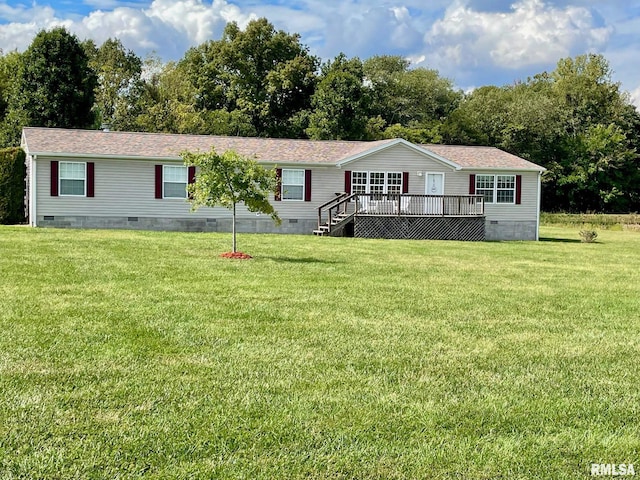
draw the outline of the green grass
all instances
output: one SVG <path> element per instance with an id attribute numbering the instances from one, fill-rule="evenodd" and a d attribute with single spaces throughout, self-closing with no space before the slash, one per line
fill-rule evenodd
<path id="1" fill-rule="evenodd" d="M 634 463 L 640 471 L 640 234 L 604 230 L 594 244 L 581 244 L 576 229 L 544 227 L 542 242 L 477 243 L 316 238 L 311 236 L 239 235 L 239 247 L 256 257 L 248 262 L 217 257 L 229 248 L 230 235 L 110 231 L 82 231 L 4 227 L 0 234 L 0 479 L 15 478 L 323 478 L 391 479 L 418 478 L 587 478 L 591 463 Z"/>

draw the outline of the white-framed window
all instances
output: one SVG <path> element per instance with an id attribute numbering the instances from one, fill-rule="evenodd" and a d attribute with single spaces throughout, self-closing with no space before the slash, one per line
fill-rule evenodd
<path id="1" fill-rule="evenodd" d="M 476 175 L 476 184 L 475 191 L 477 195 L 484 195 L 484 203 L 493 203 L 494 201 L 495 179 L 494 175 Z"/>
<path id="2" fill-rule="evenodd" d="M 403 176 L 401 172 L 387 172 L 387 193 L 392 194 L 402 194 L 402 180 Z"/>
<path id="3" fill-rule="evenodd" d="M 398 194 L 402 193 L 403 181 L 403 176 L 402 172 L 374 172 L 352 171 L 352 193 L 358 194 L 362 193 L 381 194 Z"/>
<path id="4" fill-rule="evenodd" d="M 305 169 L 283 169 L 282 172 L 281 182 L 282 186 L 282 200 L 304 200 L 305 196 L 304 194 L 305 182 Z"/>
<path id="5" fill-rule="evenodd" d="M 163 165 L 163 198 L 181 198 L 183 199 L 187 197 L 187 192 L 186 190 L 188 182 L 188 168 L 184 166 Z"/>
<path id="6" fill-rule="evenodd" d="M 516 196 L 516 179 L 515 175 L 497 175 L 496 184 L 496 203 L 503 203 L 514 204 Z"/>
<path id="7" fill-rule="evenodd" d="M 61 196 L 86 196 L 86 163 L 82 162 L 59 162 L 59 191 Z"/>
<path id="8" fill-rule="evenodd" d="M 360 194 L 367 193 L 368 176 L 368 172 L 358 172 L 354 171 L 352 174 L 352 193 L 356 194 Z"/>
<path id="9" fill-rule="evenodd" d="M 516 175 L 489 175 L 483 174 L 481 175 L 476 175 L 476 194 L 484 196 L 485 203 L 515 204 L 516 198 Z"/>

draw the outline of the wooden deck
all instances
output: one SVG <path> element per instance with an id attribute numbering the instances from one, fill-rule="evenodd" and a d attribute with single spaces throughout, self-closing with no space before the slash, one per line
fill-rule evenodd
<path id="1" fill-rule="evenodd" d="M 438 196 L 426 195 L 391 194 L 341 194 L 318 208 L 318 227 L 313 233 L 317 235 L 342 236 L 353 236 L 367 238 L 435 239 L 482 241 L 485 237 L 484 222 L 484 203 L 482 195 L 442 195 Z"/>

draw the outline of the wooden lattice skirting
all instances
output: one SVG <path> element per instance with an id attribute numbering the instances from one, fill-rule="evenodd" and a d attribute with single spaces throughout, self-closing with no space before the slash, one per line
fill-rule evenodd
<path id="1" fill-rule="evenodd" d="M 470 241 L 485 241 L 485 217 L 393 217 L 371 216 L 356 216 L 354 226 L 354 236 L 365 238 L 410 239 L 455 240 Z"/>

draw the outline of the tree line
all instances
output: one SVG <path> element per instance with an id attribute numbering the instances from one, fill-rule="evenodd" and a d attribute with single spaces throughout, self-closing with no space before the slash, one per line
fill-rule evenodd
<path id="1" fill-rule="evenodd" d="M 153 56 L 142 59 L 113 38 L 99 46 L 90 40 L 82 42 L 63 28 L 38 33 L 25 53 L 10 52 L 0 56 L 0 147 L 18 146 L 22 126 L 97 128 L 107 124 L 112 130 L 315 139 L 370 140 L 400 137 L 420 144 L 437 143 L 495 146 L 544 166 L 548 170 L 543 177 L 543 207 L 546 211 L 593 212 L 640 211 L 640 115 L 613 77 L 606 58 L 592 54 L 559 60 L 556 69 L 507 86 L 485 86 L 465 94 L 431 68 L 414 68 L 400 56 L 376 56 L 363 60 L 342 54 L 323 62 L 301 43 L 299 35 L 277 30 L 265 18 L 251 21 L 243 31 L 234 22 L 227 25 L 221 37 L 189 49 L 180 60 L 166 63 Z"/>

